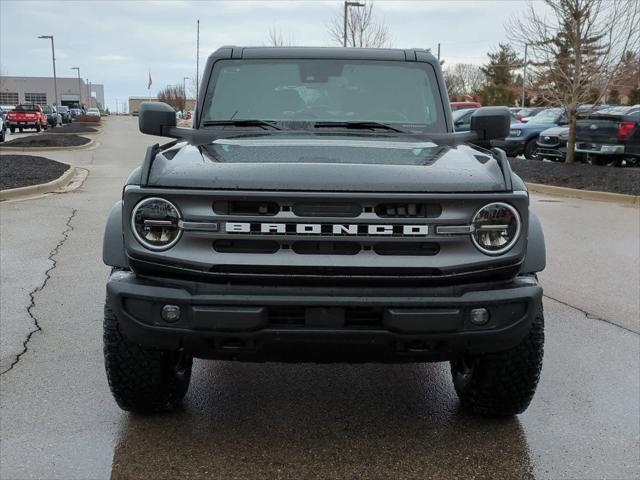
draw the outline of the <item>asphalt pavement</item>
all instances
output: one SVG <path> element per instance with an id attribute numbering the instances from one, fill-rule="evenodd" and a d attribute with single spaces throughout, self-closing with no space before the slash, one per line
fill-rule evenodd
<path id="1" fill-rule="evenodd" d="M 109 393 L 102 361 L 102 310 L 107 269 L 101 262 L 101 240 L 105 219 L 129 172 L 141 162 L 146 146 L 155 140 L 137 133 L 135 117 L 110 117 L 94 149 L 44 155 L 90 171 L 86 181 L 73 192 L 0 205 L 0 373 L 0 464 L 1 479 L 186 478 L 551 478 L 602 478 L 633 479 L 640 478 L 640 374 L 639 299 L 640 211 L 637 207 L 534 195 L 531 206 L 541 217 L 547 239 L 549 268 L 540 276 L 545 287 L 546 347 L 541 383 L 529 409 L 518 417 L 501 421 L 476 418 L 461 411 L 445 364 L 385 365 L 293 365 L 195 361 L 191 388 L 180 411 L 167 415 L 137 416 L 120 411 Z"/>

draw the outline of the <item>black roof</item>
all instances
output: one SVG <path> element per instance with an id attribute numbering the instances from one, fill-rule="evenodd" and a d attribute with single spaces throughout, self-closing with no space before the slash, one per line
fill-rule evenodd
<path id="1" fill-rule="evenodd" d="M 416 49 L 366 48 L 320 47 L 258 47 L 224 46 L 215 51 L 209 58 L 259 59 L 293 58 L 326 59 L 334 59 L 404 61 L 419 61 L 431 63 L 438 61 L 428 50 Z"/>

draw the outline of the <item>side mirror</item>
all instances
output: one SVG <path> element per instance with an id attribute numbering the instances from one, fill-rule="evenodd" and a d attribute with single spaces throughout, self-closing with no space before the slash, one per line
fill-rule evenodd
<path id="1" fill-rule="evenodd" d="M 141 133 L 158 136 L 167 136 L 168 129 L 176 126 L 176 114 L 174 109 L 166 103 L 158 102 L 145 102 L 140 105 L 139 114 L 139 129 Z"/>
<path id="2" fill-rule="evenodd" d="M 507 107 L 480 107 L 471 116 L 470 130 L 478 135 L 478 141 L 488 141 L 498 139 L 503 139 L 507 137 L 509 133 L 511 122 L 511 116 Z"/>

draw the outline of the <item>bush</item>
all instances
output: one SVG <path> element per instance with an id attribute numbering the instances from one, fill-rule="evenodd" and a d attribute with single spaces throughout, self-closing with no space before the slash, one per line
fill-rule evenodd
<path id="1" fill-rule="evenodd" d="M 85 122 L 89 123 L 91 122 L 96 123 L 100 123 L 101 119 L 100 117 L 84 115 L 78 115 L 72 120 L 75 122 Z"/>

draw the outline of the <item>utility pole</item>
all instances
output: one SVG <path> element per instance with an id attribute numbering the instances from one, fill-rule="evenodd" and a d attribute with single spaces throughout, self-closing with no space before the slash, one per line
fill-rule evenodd
<path id="1" fill-rule="evenodd" d="M 53 35 L 42 35 L 37 37 L 40 39 L 50 39 L 51 41 L 52 52 L 53 70 L 54 82 L 55 102 L 55 106 L 59 105 L 58 99 L 57 82 L 56 71 L 55 56 L 54 39 Z"/>
<path id="2" fill-rule="evenodd" d="M 82 100 L 81 83 L 80 68 L 78 67 L 71 67 L 72 70 L 77 70 L 78 78 L 78 93 L 79 91 L 78 106 L 80 107 L 81 103 L 82 105 Z"/>
<path id="3" fill-rule="evenodd" d="M 347 25 L 348 11 L 349 7 L 364 7 L 365 5 L 364 3 L 348 1 L 345 0 L 344 4 L 343 27 L 343 47 L 347 47 Z"/>
<path id="4" fill-rule="evenodd" d="M 526 78 L 527 60 L 527 56 L 528 44 L 525 44 L 524 61 L 522 80 L 522 94 L 521 107 L 523 108 L 525 107 L 526 93 Z"/>
<path id="5" fill-rule="evenodd" d="M 198 18 L 197 23 L 197 52 L 196 73 L 196 102 L 199 97 L 199 40 L 200 36 L 199 31 L 199 27 L 200 23 Z"/>
<path id="6" fill-rule="evenodd" d="M 88 94 L 88 108 L 91 108 L 91 93 L 89 80 L 87 77 L 86 81 Z"/>
<path id="7" fill-rule="evenodd" d="M 115 101 L 116 105 L 116 116 L 118 113 L 118 100 L 116 97 Z"/>
<path id="8" fill-rule="evenodd" d="M 441 52 L 441 44 L 439 43 L 438 42 L 437 55 L 438 62 L 440 62 Z"/>
<path id="9" fill-rule="evenodd" d="M 189 77 L 183 77 L 183 92 L 185 103 L 184 109 L 187 110 L 187 101 L 186 84 L 186 80 L 191 78 Z"/>

